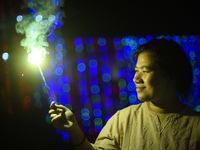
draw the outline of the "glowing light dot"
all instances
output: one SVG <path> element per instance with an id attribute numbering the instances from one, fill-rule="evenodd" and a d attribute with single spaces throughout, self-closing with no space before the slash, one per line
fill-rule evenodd
<path id="1" fill-rule="evenodd" d="M 52 42 L 55 40 L 55 33 L 51 33 L 49 36 L 49 41 Z"/>
<path id="2" fill-rule="evenodd" d="M 145 38 L 140 38 L 139 41 L 140 46 L 141 45 L 147 42 Z"/>
<path id="3" fill-rule="evenodd" d="M 124 40 L 127 45 L 132 45 L 133 41 L 133 39 L 132 38 L 128 36 L 129 37 L 125 37 Z"/>
<path id="4" fill-rule="evenodd" d="M 99 38 L 98 40 L 98 44 L 101 46 L 107 45 L 106 44 L 106 39 L 102 37 L 103 38 Z"/>
<path id="5" fill-rule="evenodd" d="M 22 21 L 23 17 L 24 16 L 18 15 L 16 18 L 16 19 L 18 22 Z"/>
<path id="6" fill-rule="evenodd" d="M 107 109 L 113 108 L 112 107 L 113 105 L 111 101 L 106 101 L 104 105 Z"/>
<path id="7" fill-rule="evenodd" d="M 102 113 L 100 109 L 95 109 L 93 113 L 95 117 L 100 117 Z"/>
<path id="8" fill-rule="evenodd" d="M 57 62 L 56 61 L 52 61 L 50 64 L 51 69 L 52 68 L 55 68 L 57 64 Z"/>
<path id="9" fill-rule="evenodd" d="M 48 18 L 49 21 L 53 22 L 55 19 L 56 18 L 55 15 L 50 15 Z"/>
<path id="10" fill-rule="evenodd" d="M 54 6 L 59 6 L 59 0 L 54 0 L 53 3 Z"/>
<path id="11" fill-rule="evenodd" d="M 119 46 L 121 44 L 121 40 L 119 38 L 115 38 L 113 41 L 114 45 Z"/>
<path id="12" fill-rule="evenodd" d="M 69 84 L 65 84 L 63 85 L 63 89 L 65 92 L 69 92 L 70 90 L 70 85 Z"/>
<path id="13" fill-rule="evenodd" d="M 154 38 L 150 35 L 147 35 L 146 38 L 147 43 L 148 42 Z"/>
<path id="14" fill-rule="evenodd" d="M 97 61 L 94 59 L 93 59 L 89 61 L 89 66 L 92 68 L 96 68 L 97 66 Z"/>
<path id="15" fill-rule="evenodd" d="M 86 42 L 88 45 L 92 45 L 94 43 L 94 39 L 92 37 L 88 37 L 90 38 L 87 38 Z"/>
<path id="16" fill-rule="evenodd" d="M 85 71 L 86 67 L 84 63 L 79 63 L 77 67 L 78 71 L 81 72 Z"/>
<path id="17" fill-rule="evenodd" d="M 64 70 L 63 69 L 62 67 L 57 67 L 56 70 L 56 74 L 58 75 L 62 75 Z"/>
<path id="18" fill-rule="evenodd" d="M 78 44 L 75 46 L 77 50 L 82 50 L 83 48 L 83 44 Z"/>
<path id="19" fill-rule="evenodd" d="M 81 37 L 77 37 L 77 39 L 76 37 L 74 41 L 75 45 L 80 44 L 82 44 L 82 38 Z"/>
<path id="20" fill-rule="evenodd" d="M 91 88 L 92 93 L 94 94 L 98 94 L 100 90 L 99 86 L 97 85 L 93 85 Z"/>
<path id="21" fill-rule="evenodd" d="M 104 73 L 102 77 L 104 82 L 109 82 L 111 79 L 111 75 L 109 73 L 105 73 L 105 75 Z"/>
<path id="22" fill-rule="evenodd" d="M 112 116 L 111 114 L 108 114 L 105 119 L 106 123 Z"/>
<path id="23" fill-rule="evenodd" d="M 37 15 L 36 18 L 35 18 L 37 22 L 40 22 L 42 20 L 42 16 L 41 15 Z"/>
<path id="24" fill-rule="evenodd" d="M 35 15 L 37 13 L 37 9 L 33 9 L 35 8 L 31 9 L 31 14 Z"/>
<path id="25" fill-rule="evenodd" d="M 9 58 L 9 54 L 6 52 L 2 54 L 2 56 L 3 60 L 7 60 Z"/>
<path id="26" fill-rule="evenodd" d="M 129 101 L 132 105 L 133 104 L 137 101 L 137 97 L 135 95 L 131 95 L 130 97 L 129 95 Z"/>
<path id="27" fill-rule="evenodd" d="M 61 28 L 62 25 L 59 19 L 60 18 L 55 18 L 53 22 L 55 26 L 56 30 L 57 29 Z"/>

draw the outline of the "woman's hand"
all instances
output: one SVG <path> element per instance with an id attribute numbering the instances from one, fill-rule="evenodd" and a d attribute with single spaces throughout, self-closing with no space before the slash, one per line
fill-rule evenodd
<path id="1" fill-rule="evenodd" d="M 68 132 L 69 136 L 70 136 L 70 140 L 72 144 L 76 150 L 86 150 L 90 149 L 91 145 L 87 139 L 84 135 L 84 134 L 81 130 L 72 112 L 66 107 L 62 105 L 58 105 L 54 103 L 56 102 L 52 102 L 50 106 L 49 115 L 50 113 L 51 121 L 54 127 L 62 131 L 67 132 Z"/>
<path id="2" fill-rule="evenodd" d="M 62 131 L 67 132 L 72 130 L 74 126 L 75 123 L 76 125 L 76 120 L 73 114 L 70 109 L 69 109 L 66 107 L 62 105 L 58 105 L 54 103 L 56 102 L 52 102 L 50 106 L 49 115 L 50 113 L 51 121 L 54 127 Z"/>

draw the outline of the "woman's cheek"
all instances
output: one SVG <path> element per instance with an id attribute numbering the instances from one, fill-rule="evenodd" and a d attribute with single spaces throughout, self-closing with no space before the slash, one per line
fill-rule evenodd
<path id="1" fill-rule="evenodd" d="M 153 92 L 154 91 L 154 87 L 152 86 L 150 86 L 146 89 L 150 92 Z"/>

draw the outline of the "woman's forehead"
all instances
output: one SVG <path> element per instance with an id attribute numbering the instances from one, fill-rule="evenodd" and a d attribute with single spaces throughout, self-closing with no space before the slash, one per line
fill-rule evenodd
<path id="1" fill-rule="evenodd" d="M 154 60 L 152 54 L 148 52 L 144 52 L 140 54 L 139 54 L 137 59 L 137 63 L 136 66 L 141 65 L 139 66 L 143 65 L 141 66 L 145 65 L 146 66 L 151 65 L 151 67 L 154 63 Z"/>
<path id="2" fill-rule="evenodd" d="M 155 59 L 153 55 L 154 54 L 152 54 L 149 52 L 143 52 L 139 54 L 137 60 L 135 67 L 135 69 L 138 68 L 142 69 L 147 68 L 152 70 L 152 69 L 156 70 L 154 69 L 159 69 L 160 71 L 161 67 L 160 69 L 159 64 L 155 63 Z"/>

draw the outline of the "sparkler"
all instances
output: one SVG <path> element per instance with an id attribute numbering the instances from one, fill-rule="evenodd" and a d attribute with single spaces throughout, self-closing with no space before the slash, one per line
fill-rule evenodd
<path id="1" fill-rule="evenodd" d="M 40 62 L 42 61 L 42 55 L 39 49 L 37 48 L 32 48 L 32 51 L 31 52 L 28 56 L 28 61 L 38 66 L 39 71 L 41 75 L 45 85 L 48 92 L 49 98 L 51 99 L 52 98 L 49 87 L 48 86 L 44 75 L 42 70 L 40 66 Z"/>
<path id="2" fill-rule="evenodd" d="M 50 90 L 48 86 L 44 75 L 40 66 L 41 59 L 42 60 L 48 53 L 47 48 L 48 50 L 49 44 L 47 41 L 47 37 L 51 35 L 55 28 L 58 29 L 62 26 L 61 20 L 64 15 L 60 14 L 64 12 L 61 12 L 60 7 L 64 6 L 64 0 L 27 0 L 26 3 L 25 7 L 29 8 L 29 9 L 31 13 L 27 15 L 21 15 L 17 16 L 16 31 L 18 33 L 19 33 L 26 36 L 21 40 L 20 45 L 24 47 L 28 54 L 29 52 L 28 59 L 31 63 L 32 63 L 37 65 L 49 95 L 50 100 L 56 100 L 55 94 L 51 94 Z"/>

